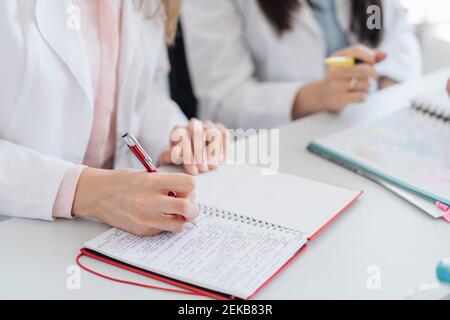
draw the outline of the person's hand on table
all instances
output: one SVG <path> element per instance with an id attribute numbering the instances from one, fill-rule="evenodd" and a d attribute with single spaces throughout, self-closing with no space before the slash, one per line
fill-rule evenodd
<path id="1" fill-rule="evenodd" d="M 173 131 L 171 137 L 171 146 L 164 152 L 159 161 L 160 165 L 182 165 L 187 173 L 194 175 L 216 169 L 221 164 L 225 161 L 228 142 L 228 134 L 226 129 L 223 125 L 210 122 L 202 122 L 196 119 L 192 119 L 187 126 L 177 126 Z"/>
<path id="2" fill-rule="evenodd" d="M 375 64 L 381 62 L 386 58 L 386 54 L 380 51 L 376 51 L 361 45 L 354 45 L 333 54 L 333 56 L 346 56 L 358 59 L 363 62 L 352 67 L 328 67 L 325 78 L 319 81 L 308 84 L 301 88 L 296 98 L 293 110 L 293 118 L 295 119 L 312 113 L 324 111 L 331 112 L 337 112 L 343 110 L 349 103 L 362 102 L 366 100 L 370 85 L 370 79 L 378 79 L 378 75 L 374 67 Z"/>
<path id="3" fill-rule="evenodd" d="M 449 78 L 447 85 L 447 90 L 450 97 L 450 80 Z"/>
<path id="4" fill-rule="evenodd" d="M 91 217 L 101 220 L 110 225 L 140 236 L 146 236 L 156 234 L 162 231 L 176 232 L 178 233 L 183 231 L 187 223 L 195 219 L 199 214 L 194 202 L 195 179 L 191 175 L 172 173 L 160 173 L 150 174 L 146 172 L 128 169 L 117 171 L 86 168 L 81 174 L 78 184 L 73 205 L 73 211 L 76 215 L 84 217 Z M 178 194 L 176 198 L 168 196 L 170 191 L 174 191 Z"/>

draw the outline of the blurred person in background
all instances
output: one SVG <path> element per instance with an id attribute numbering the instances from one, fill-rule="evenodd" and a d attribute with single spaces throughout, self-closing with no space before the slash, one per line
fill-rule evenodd
<path id="1" fill-rule="evenodd" d="M 372 79 L 376 79 L 379 89 L 419 76 L 421 72 L 421 51 L 413 29 L 408 23 L 406 9 L 396 0 L 202 0 L 185 0 L 182 12 L 182 23 L 190 72 L 194 90 L 199 102 L 200 118 L 223 122 L 227 126 L 235 128 L 265 128 L 278 126 L 310 114 L 323 111 L 338 112 L 351 103 L 365 101 L 371 86 Z M 325 68 L 324 59 L 330 55 L 358 58 L 362 63 L 350 68 L 336 67 Z M 368 29 L 368 18 L 370 26 L 375 21 L 382 28 Z"/>

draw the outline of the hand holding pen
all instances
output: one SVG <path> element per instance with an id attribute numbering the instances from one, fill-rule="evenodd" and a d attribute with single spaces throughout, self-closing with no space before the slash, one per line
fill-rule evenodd
<path id="1" fill-rule="evenodd" d="M 133 153 L 140 162 L 146 169 L 148 173 L 158 173 L 157 169 L 148 153 L 146 152 L 137 140 L 131 133 L 126 133 L 123 137 L 128 147 Z M 173 190 L 168 190 L 168 196 L 175 198 L 177 197 L 177 192 Z M 185 217 L 178 215 L 174 214 L 173 217 L 187 221 Z M 191 221 L 191 222 L 195 227 L 195 223 Z"/>
<path id="2" fill-rule="evenodd" d="M 129 169 L 119 170 L 108 170 L 86 167 L 80 175 L 74 198 L 72 212 L 77 216 L 94 218 L 102 221 L 109 225 L 140 236 L 149 236 L 165 231 L 178 233 L 184 231 L 187 222 L 191 222 L 198 217 L 199 212 L 195 204 L 195 179 L 187 174 L 169 173 L 149 174 L 140 170 Z M 168 196 L 170 191 L 174 191 L 172 196 Z"/>

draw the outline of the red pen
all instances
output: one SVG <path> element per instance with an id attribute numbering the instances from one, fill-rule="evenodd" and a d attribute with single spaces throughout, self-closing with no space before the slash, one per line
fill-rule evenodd
<path id="1" fill-rule="evenodd" d="M 156 173 L 158 172 L 152 161 L 151 157 L 148 154 L 143 148 L 134 136 L 130 133 L 126 133 L 126 134 L 122 136 L 126 143 L 129 148 L 149 173 Z M 177 197 L 177 195 L 175 191 L 170 191 L 168 195 L 172 197 Z M 192 222 L 193 226 L 194 225 L 196 224 Z"/>
<path id="2" fill-rule="evenodd" d="M 134 136 L 130 133 L 126 133 L 123 137 L 126 143 L 129 148 L 149 173 L 156 173 L 158 172 L 156 168 L 153 164 L 153 162 L 151 158 L 148 154 L 143 148 Z M 177 197 L 176 192 L 172 191 L 170 191 L 168 196 L 175 197 Z"/>
<path id="3" fill-rule="evenodd" d="M 136 139 L 131 133 L 126 133 L 126 134 L 122 136 L 126 143 L 129 148 L 147 170 L 150 173 L 157 173 L 157 168 L 153 165 L 151 157 L 149 156 Z"/>

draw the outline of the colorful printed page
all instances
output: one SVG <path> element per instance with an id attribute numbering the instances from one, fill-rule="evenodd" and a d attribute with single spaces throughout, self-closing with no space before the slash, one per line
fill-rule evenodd
<path id="1" fill-rule="evenodd" d="M 450 205 L 450 121 L 446 117 L 450 117 L 450 102 L 447 95 L 445 107 L 443 103 L 438 106 L 423 107 L 432 112 L 425 113 L 412 108 L 404 109 L 366 127 L 354 128 L 319 140 L 311 144 L 310 149 L 336 160 L 342 160 L 347 164 L 356 167 L 377 177 L 386 179 L 390 182 L 421 194 L 432 200 L 440 201 Z"/>

